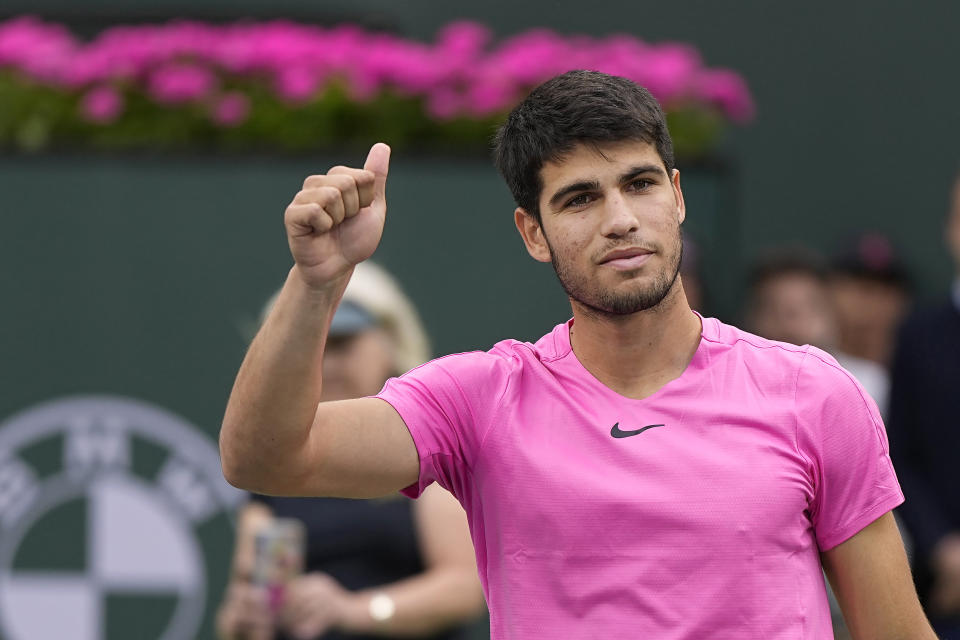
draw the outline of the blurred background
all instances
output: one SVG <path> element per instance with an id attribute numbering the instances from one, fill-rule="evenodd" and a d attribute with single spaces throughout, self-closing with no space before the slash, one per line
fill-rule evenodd
<path id="1" fill-rule="evenodd" d="M 0 8 L 0 290 L 5 320 L 0 340 L 0 638 L 57 638 L 56 626 L 23 613 L 63 607 L 86 638 L 138 637 L 209 638 L 231 560 L 233 514 L 242 497 L 219 478 L 215 441 L 229 389 L 263 305 L 291 267 L 281 219 L 284 209 L 306 176 L 337 164 L 360 165 L 371 143 L 381 139 L 395 146 L 388 189 L 389 217 L 377 260 L 397 277 L 421 314 L 436 354 L 489 347 L 507 337 L 533 341 L 569 316 L 569 307 L 549 267 L 529 260 L 512 225 L 513 201 L 490 162 L 488 141 L 497 121 L 523 91 L 559 71 L 586 66 L 633 77 L 653 90 L 669 112 L 688 209 L 688 278 L 700 278 L 700 311 L 737 324 L 756 320 L 756 264 L 786 246 L 807 250 L 833 288 L 825 293 L 833 322 L 843 322 L 839 274 L 859 273 L 891 285 L 882 328 L 832 327 L 827 345 L 888 370 L 894 331 L 910 307 L 945 297 L 955 272 L 943 235 L 958 158 L 960 88 L 954 80 L 960 5 L 944 0 L 905 7 L 888 0 L 835 3 L 699 2 L 484 3 L 345 1 L 5 0 Z"/>

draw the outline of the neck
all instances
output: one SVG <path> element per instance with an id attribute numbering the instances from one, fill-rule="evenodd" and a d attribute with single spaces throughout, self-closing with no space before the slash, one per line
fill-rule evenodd
<path id="1" fill-rule="evenodd" d="M 571 345 L 578 360 L 591 374 L 608 387 L 624 396 L 641 399 L 652 394 L 665 384 L 681 375 L 693 357 L 699 344 L 702 329 L 700 319 L 690 310 L 679 278 L 660 304 L 650 309 L 626 315 L 613 315 L 601 313 L 572 301 L 574 324 L 571 330 Z"/>

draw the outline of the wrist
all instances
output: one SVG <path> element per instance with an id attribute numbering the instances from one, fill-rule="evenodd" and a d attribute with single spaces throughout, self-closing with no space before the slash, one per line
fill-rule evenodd
<path id="1" fill-rule="evenodd" d="M 301 268 L 295 264 L 290 270 L 288 277 L 288 282 L 293 285 L 300 294 L 323 304 L 333 304 L 341 298 L 353 272 L 353 267 L 348 268 L 344 273 L 329 280 L 319 283 L 307 276 Z"/>
<path id="2" fill-rule="evenodd" d="M 384 592 L 374 592 L 371 596 L 368 602 L 368 615 L 373 621 L 375 625 L 380 626 L 388 624 L 393 618 L 396 612 L 396 604 L 392 597 Z"/>
<path id="3" fill-rule="evenodd" d="M 340 630 L 351 633 L 370 633 L 388 626 L 394 617 L 396 606 L 394 601 L 387 593 L 380 591 L 366 591 L 359 593 L 351 594 L 349 601 L 343 611 L 343 615 L 340 622 Z"/>

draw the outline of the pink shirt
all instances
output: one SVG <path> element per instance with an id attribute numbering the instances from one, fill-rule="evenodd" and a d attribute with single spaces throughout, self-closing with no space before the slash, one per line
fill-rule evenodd
<path id="1" fill-rule="evenodd" d="M 684 374 L 644 400 L 627 399 L 606 387 L 584 369 L 571 350 L 567 322 L 533 344 L 504 340 L 489 351 L 446 356 L 389 381 L 379 396 L 397 409 L 413 436 L 421 461 L 420 482 L 404 491 L 414 497 L 434 480 L 455 494 L 466 509 L 491 619 L 493 640 L 543 638 L 761 638 L 820 639 L 833 637 L 818 552 L 839 544 L 903 501 L 888 453 L 886 435 L 875 404 L 833 358 L 818 349 L 768 341 L 706 317 L 699 346 Z"/>

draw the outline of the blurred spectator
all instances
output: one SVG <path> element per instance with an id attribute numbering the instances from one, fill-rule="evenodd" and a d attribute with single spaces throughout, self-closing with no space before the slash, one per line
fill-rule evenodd
<path id="1" fill-rule="evenodd" d="M 800 247 L 789 247 L 770 251 L 759 258 L 750 271 L 746 326 L 750 331 L 769 339 L 800 345 L 810 344 L 831 353 L 844 368 L 848 370 L 874 400 L 883 414 L 886 408 L 889 383 L 886 371 L 875 363 L 846 353 L 838 347 L 838 327 L 827 284 L 827 269 L 822 259 L 815 253 Z"/>
<path id="2" fill-rule="evenodd" d="M 836 328 L 825 286 L 826 271 L 818 255 L 799 247 L 791 247 L 771 250 L 760 257 L 750 269 L 747 314 L 746 323 L 750 330 L 766 338 L 799 345 L 810 344 L 829 351 L 836 344 Z"/>
<path id="3" fill-rule="evenodd" d="M 951 206 L 946 227 L 946 240 L 956 265 L 957 273 L 949 299 L 937 307 L 913 314 L 902 327 L 893 363 L 889 430 L 891 455 L 895 463 L 906 500 L 899 513 L 915 541 L 914 570 L 919 594 L 935 627 L 943 638 L 960 639 L 960 180 L 959 176 L 953 187 Z"/>
<path id="4" fill-rule="evenodd" d="M 710 315 L 705 313 L 706 295 L 703 284 L 701 264 L 700 244 L 687 233 L 683 232 L 683 251 L 680 268 L 680 274 L 687 299 L 690 307 L 704 315 Z"/>
<path id="5" fill-rule="evenodd" d="M 899 260 L 889 239 L 878 233 L 866 233 L 855 238 L 832 259 L 829 282 L 831 296 L 836 310 L 839 333 L 837 347 L 841 352 L 877 363 L 886 368 L 890 363 L 896 331 L 909 307 L 911 299 L 909 278 L 906 269 Z"/>
<path id="6" fill-rule="evenodd" d="M 464 622 L 482 615 L 484 603 L 465 513 L 453 496 L 436 486 L 415 502 L 402 497 L 371 500 L 253 497 L 239 515 L 232 579 L 216 622 L 222 639 L 265 640 L 272 638 L 323 639 L 390 637 L 451 639 L 469 637 Z M 429 356 L 426 337 L 414 308 L 386 272 L 368 261 L 357 266 L 331 324 L 323 365 L 323 402 L 375 395 L 386 380 L 426 361 Z M 288 584 L 278 611 L 272 614 L 265 591 L 252 584 L 255 533 L 276 517 L 294 518 L 304 523 L 306 531 L 305 573 Z M 263 315 L 273 306 L 270 300 Z"/>

